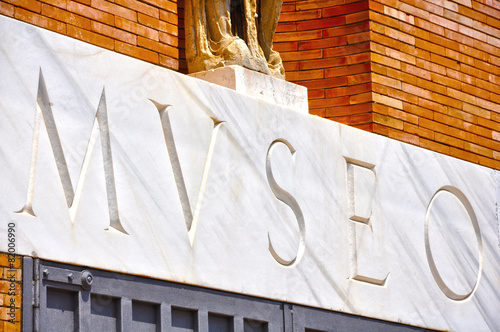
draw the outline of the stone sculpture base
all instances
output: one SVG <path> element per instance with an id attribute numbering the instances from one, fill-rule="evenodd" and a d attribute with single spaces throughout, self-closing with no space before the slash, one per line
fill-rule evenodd
<path id="1" fill-rule="evenodd" d="M 236 91 L 248 95 L 276 104 L 291 108 L 301 112 L 308 113 L 308 107 L 307 88 L 296 84 L 292 83 L 267 75 L 239 66 L 231 66 L 223 67 L 212 70 L 189 74 L 189 76 L 195 77 Z"/>

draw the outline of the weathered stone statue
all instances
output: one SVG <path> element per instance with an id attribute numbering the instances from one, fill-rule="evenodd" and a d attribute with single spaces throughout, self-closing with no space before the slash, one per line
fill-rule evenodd
<path id="1" fill-rule="evenodd" d="M 272 50 L 272 41 L 276 28 L 283 0 L 186 0 L 185 17 L 186 45 L 186 54 L 189 73 L 208 70 L 230 65 L 238 65 L 280 78 L 284 78 L 284 71 L 281 59 L 278 53 Z"/>

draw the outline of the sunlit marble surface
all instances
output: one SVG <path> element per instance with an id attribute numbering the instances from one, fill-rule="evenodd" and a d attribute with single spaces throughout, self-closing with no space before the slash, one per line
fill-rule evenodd
<path id="1" fill-rule="evenodd" d="M 265 297 L 431 328 L 464 331 L 500 330 L 500 260 L 498 214 L 498 172 L 276 105 L 105 50 L 0 16 L 0 251 L 7 251 L 7 223 L 16 223 L 16 250 L 19 254 Z M 46 130 L 47 119 L 42 116 L 37 130 L 37 107 L 51 110 L 66 163 L 75 199 L 67 199 L 56 161 L 61 167 L 61 156 L 50 142 L 48 132 L 54 137 L 54 128 Z M 97 129 L 94 146 L 90 137 L 98 108 L 107 110 L 109 146 Z M 33 214 L 17 213 L 32 199 Z M 40 70 L 47 90 L 40 88 Z M 113 170 L 114 182 L 103 170 Z M 94 147 L 93 154 L 88 153 L 89 140 Z M 90 156 L 81 172 L 85 155 Z M 44 107 L 42 95 L 50 100 Z"/>

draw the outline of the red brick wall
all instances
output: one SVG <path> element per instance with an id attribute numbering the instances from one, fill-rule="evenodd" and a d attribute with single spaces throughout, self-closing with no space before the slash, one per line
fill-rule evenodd
<path id="1" fill-rule="evenodd" d="M 10 256 L 6 253 L 0 253 L 0 331 L 10 332 L 21 331 L 21 291 L 22 281 L 21 256 Z M 10 315 L 13 311 L 15 314 L 15 319 Z"/>
<path id="2" fill-rule="evenodd" d="M 494 168 L 500 169 L 500 2 L 496 0 L 434 0 L 429 2 L 422 0 L 370 0 L 372 67 L 372 82 L 374 101 L 373 110 L 374 132 L 429 149 Z"/>
<path id="3" fill-rule="evenodd" d="M 500 0 L 364 0 L 355 2 L 347 0 L 285 0 L 275 40 L 275 48 L 281 52 L 287 72 L 287 80 L 309 87 L 309 104 L 311 113 L 429 149 L 500 170 Z"/>
<path id="4" fill-rule="evenodd" d="M 76 1 L 66 0 L 0 0 L 0 14 L 7 16 L 87 42 L 92 44 L 172 69 L 178 69 L 179 65 L 177 4 L 175 0 L 80 0 Z"/>
<path id="5" fill-rule="evenodd" d="M 370 38 L 370 32 L 368 4 L 366 0 L 359 1 L 295 0 L 285 0 L 275 38 L 274 49 L 280 52 L 285 68 L 287 80 L 306 86 L 309 91 L 309 101 L 310 113 L 368 130 L 372 129 Z"/>

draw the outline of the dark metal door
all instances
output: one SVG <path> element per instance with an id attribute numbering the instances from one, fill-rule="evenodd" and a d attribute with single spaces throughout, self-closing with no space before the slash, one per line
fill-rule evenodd
<path id="1" fill-rule="evenodd" d="M 33 265 L 34 275 L 33 287 L 39 295 L 39 299 L 34 301 L 33 307 L 24 313 L 29 316 L 31 310 L 32 320 L 28 317 L 23 320 L 24 330 L 45 332 L 64 331 L 119 331 L 123 332 L 134 331 L 201 331 L 229 331 L 233 332 L 254 331 L 278 332 L 284 330 L 282 303 L 169 282 L 93 269 L 36 260 Z"/>
<path id="2" fill-rule="evenodd" d="M 25 257 L 23 267 L 23 331 L 48 332 L 108 332 L 162 331 L 183 332 L 193 331 L 200 332 L 276 332 L 280 331 L 307 332 L 354 331 L 413 331 L 422 329 L 410 326 L 341 313 L 203 288 L 147 278 L 51 262 Z"/>

